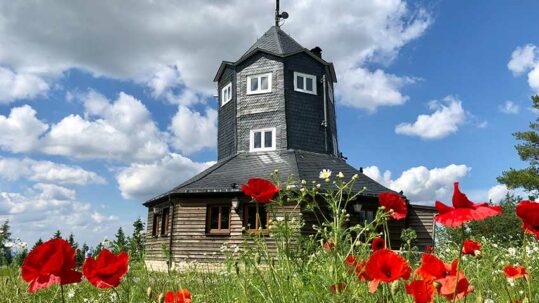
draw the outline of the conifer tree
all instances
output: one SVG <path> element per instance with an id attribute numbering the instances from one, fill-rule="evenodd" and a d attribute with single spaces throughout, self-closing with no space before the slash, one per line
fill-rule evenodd
<path id="1" fill-rule="evenodd" d="M 133 224 L 134 229 L 131 238 L 129 250 L 130 256 L 133 260 L 142 260 L 144 253 L 144 223 L 139 217 Z"/>
<path id="2" fill-rule="evenodd" d="M 122 228 L 120 227 L 117 232 L 115 236 L 115 240 L 113 241 L 114 247 L 114 252 L 117 253 L 123 252 L 127 252 L 128 248 L 128 241 Z"/>
<path id="3" fill-rule="evenodd" d="M 11 237 L 11 233 L 10 230 L 9 221 L 6 220 L 0 228 L 0 265 L 10 265 L 13 260 L 12 251 L 10 245 L 7 244 L 12 241 Z"/>

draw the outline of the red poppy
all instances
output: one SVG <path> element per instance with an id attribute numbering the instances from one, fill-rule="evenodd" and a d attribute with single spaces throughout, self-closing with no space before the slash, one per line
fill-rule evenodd
<path id="1" fill-rule="evenodd" d="M 447 227 L 458 227 L 467 222 L 472 221 L 483 220 L 490 217 L 501 214 L 502 210 L 500 206 L 489 206 L 488 203 L 474 203 L 469 200 L 466 195 L 460 192 L 459 187 L 459 182 L 454 182 L 454 191 L 452 201 L 453 207 L 448 206 L 439 201 L 436 201 L 435 205 L 439 214 L 434 217 L 435 221 Z"/>
<path id="2" fill-rule="evenodd" d="M 122 278 L 128 271 L 128 264 L 129 258 L 128 253 L 122 252 L 118 255 L 114 255 L 109 249 L 103 249 L 98 255 L 97 259 L 90 257 L 87 258 L 83 266 L 83 273 L 87 280 L 93 285 L 98 288 L 114 288 L 118 286 Z"/>
<path id="3" fill-rule="evenodd" d="M 529 234 L 534 234 L 539 240 L 539 203 L 530 201 L 521 201 L 516 207 L 516 214 L 523 222 L 522 228 Z"/>
<path id="4" fill-rule="evenodd" d="M 521 266 L 517 266 L 507 265 L 504 269 L 504 273 L 507 278 L 510 279 L 516 279 L 521 278 L 528 275 L 528 274 L 525 267 Z"/>
<path id="5" fill-rule="evenodd" d="M 381 249 L 385 249 L 385 241 L 383 238 L 377 237 L 372 240 L 372 242 L 371 247 L 373 251 L 373 252 Z"/>
<path id="6" fill-rule="evenodd" d="M 329 288 L 331 292 L 331 293 L 335 294 L 339 292 L 339 293 L 345 290 L 347 285 L 345 283 L 341 282 L 342 283 L 335 284 L 330 286 Z"/>
<path id="7" fill-rule="evenodd" d="M 366 273 L 372 280 L 369 287 L 369 292 L 375 292 L 380 282 L 384 282 L 389 283 L 401 278 L 408 279 L 411 271 L 410 267 L 405 259 L 398 254 L 388 249 L 382 249 L 374 252 L 366 263 L 365 268 Z"/>
<path id="8" fill-rule="evenodd" d="M 366 260 L 362 260 L 356 267 L 355 269 L 355 273 L 357 277 L 360 281 L 366 282 L 367 281 L 371 281 L 372 279 L 366 272 L 366 266 L 367 262 Z"/>
<path id="9" fill-rule="evenodd" d="M 451 270 L 452 266 L 445 263 L 434 255 L 430 254 L 422 254 L 422 259 L 420 267 L 416 269 L 415 274 L 419 276 L 423 279 L 428 281 L 432 281 L 434 280 L 443 278 L 449 274 Z M 454 263 L 459 261 L 455 260 Z"/>
<path id="10" fill-rule="evenodd" d="M 270 201 L 280 190 L 280 188 L 269 181 L 265 179 L 259 178 L 250 178 L 247 183 L 242 185 L 242 190 L 244 194 L 253 198 L 258 202 L 262 203 L 266 203 Z"/>
<path id="11" fill-rule="evenodd" d="M 434 248 L 432 246 L 428 245 L 425 246 L 425 251 L 430 254 L 434 252 Z"/>
<path id="12" fill-rule="evenodd" d="M 451 275 L 437 281 L 442 286 L 438 290 L 439 295 L 446 297 L 446 299 L 450 301 L 454 299 L 455 293 L 456 288 L 456 298 L 459 299 L 466 297 L 468 294 L 474 290 L 470 285 L 469 282 L 463 273 L 459 273 L 458 278 L 458 284 L 456 275 Z"/>
<path id="13" fill-rule="evenodd" d="M 479 252 L 481 248 L 480 242 L 479 244 L 478 242 L 471 240 L 465 240 L 463 244 L 463 246 L 462 253 L 474 256 L 476 256 L 476 252 Z"/>
<path id="14" fill-rule="evenodd" d="M 335 245 L 333 241 L 330 239 L 326 241 L 323 245 L 323 249 L 327 252 L 332 249 L 335 249 Z"/>
<path id="15" fill-rule="evenodd" d="M 355 270 L 355 269 L 359 263 L 359 257 L 350 255 L 348 255 L 345 259 L 345 263 L 347 268 L 350 269 Z"/>
<path id="16" fill-rule="evenodd" d="M 70 246 L 68 242 L 62 239 L 52 239 L 38 246 L 31 251 L 24 261 L 22 267 L 22 278 L 29 283 L 29 292 L 33 293 L 37 290 L 45 288 L 57 283 L 63 285 L 80 282 L 82 277 L 82 273 L 75 271 L 76 264 L 75 260 L 76 250 Z"/>
<path id="17" fill-rule="evenodd" d="M 457 288 L 457 297 L 460 298 L 464 297 L 473 290 L 463 272 L 458 270 L 458 283 L 456 283 L 457 279 L 457 273 L 458 259 L 456 259 L 450 264 L 445 263 L 432 254 L 422 254 L 422 262 L 420 267 L 416 269 L 415 274 L 421 277 L 426 281 L 436 282 L 441 286 L 438 290 L 439 294 L 451 300 L 456 288 Z"/>
<path id="18" fill-rule="evenodd" d="M 175 293 L 173 292 L 167 292 L 165 295 L 165 303 L 192 303 L 191 299 L 191 295 L 188 289 L 181 289 Z"/>
<path id="19" fill-rule="evenodd" d="M 355 273 L 359 280 L 364 281 L 369 281 L 371 280 L 367 275 L 365 271 L 366 260 L 359 261 L 359 258 L 356 256 L 350 256 L 350 255 L 346 257 L 345 262 L 347 268 Z"/>
<path id="20" fill-rule="evenodd" d="M 434 302 L 434 294 L 436 290 L 432 282 L 423 280 L 417 280 L 405 285 L 406 292 L 414 297 L 414 303 L 430 303 Z"/>
<path id="21" fill-rule="evenodd" d="M 400 195 L 390 192 L 379 193 L 379 204 L 385 207 L 385 211 L 388 212 L 392 211 L 392 215 L 391 215 L 393 219 L 398 220 L 406 218 L 407 214 L 407 208 L 406 203 Z"/>

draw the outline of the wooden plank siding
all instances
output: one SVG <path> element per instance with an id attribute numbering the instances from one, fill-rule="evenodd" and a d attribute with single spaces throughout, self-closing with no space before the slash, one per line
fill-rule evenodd
<path id="1" fill-rule="evenodd" d="M 224 205 L 231 206 L 232 198 L 202 198 L 194 197 L 190 198 L 173 198 L 174 214 L 168 218 L 174 218 L 172 225 L 172 254 L 174 262 L 179 263 L 188 261 L 209 262 L 222 262 L 226 256 L 220 251 L 223 244 L 228 246 L 237 245 L 241 248 L 244 243 L 252 244 L 251 240 L 243 234 L 243 218 L 244 204 L 250 202 L 245 198 L 240 198 L 240 204 L 238 209 L 231 208 L 230 225 L 230 233 L 225 235 L 207 233 L 207 207 L 214 205 Z M 400 235 L 403 228 L 410 227 L 416 231 L 418 237 L 415 244 L 420 250 L 424 250 L 425 245 L 433 245 L 434 239 L 434 226 L 432 218 L 435 212 L 434 208 L 414 205 L 409 207 L 409 216 L 404 220 L 389 220 L 390 238 L 393 249 L 399 249 L 401 245 Z M 149 208 L 148 216 L 146 252 L 146 260 L 157 261 L 166 261 L 161 245 L 169 246 L 169 235 L 161 236 L 160 230 L 157 237 L 152 237 L 153 219 L 153 208 Z M 287 214 L 303 219 L 305 223 L 301 230 L 302 234 L 314 234 L 313 225 L 320 225 L 314 214 L 310 212 L 302 212 L 300 208 L 289 204 L 274 210 L 274 216 L 278 217 Z M 376 211 L 378 204 L 374 199 L 362 199 L 363 209 Z M 359 215 L 350 207 L 349 211 L 350 217 L 349 226 L 359 224 Z M 273 239 L 267 236 L 267 248 L 270 252 L 274 252 L 276 248 Z M 169 202 L 160 204 L 156 207 L 169 207 Z"/>

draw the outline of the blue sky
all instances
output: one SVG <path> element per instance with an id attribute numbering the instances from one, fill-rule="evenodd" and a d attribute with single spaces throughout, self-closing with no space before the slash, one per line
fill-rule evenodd
<path id="1" fill-rule="evenodd" d="M 141 202 L 176 185 L 211 164 L 216 158 L 216 105 L 212 80 L 221 60 L 236 60 L 272 23 L 272 1 L 200 1 L 194 2 L 182 1 L 155 3 L 140 0 L 132 2 L 72 2 L 68 4 L 40 3 L 34 6 L 8 1 L 0 2 L 0 185 L 0 219 L 10 219 L 15 235 L 29 242 L 49 237 L 57 228 L 93 245 L 105 236 L 111 237 L 120 225 L 129 230 L 131 223 L 139 216 L 145 219 L 146 212 Z M 448 202 L 453 181 L 460 181 L 462 190 L 476 200 L 498 199 L 508 190 L 494 180 L 504 169 L 524 167 L 514 149 L 513 132 L 526 129 L 528 123 L 538 115 L 530 110 L 530 95 L 539 92 L 539 40 L 533 31 L 538 25 L 534 14 L 539 8 L 539 3 L 532 1 L 511 2 L 493 1 L 486 3 L 463 1 L 411 2 L 396 0 L 374 3 L 346 0 L 333 1 L 281 2 L 291 16 L 282 28 L 305 47 L 321 46 L 325 59 L 335 63 L 339 80 L 336 87 L 338 126 L 340 148 L 354 167 L 364 167 L 367 174 L 390 188 L 402 190 L 416 203 L 432 203 L 437 199 Z"/>

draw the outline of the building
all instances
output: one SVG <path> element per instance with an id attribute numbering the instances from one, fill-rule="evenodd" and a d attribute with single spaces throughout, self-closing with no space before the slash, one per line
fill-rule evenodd
<path id="1" fill-rule="evenodd" d="M 218 88 L 218 162 L 206 170 L 167 192 L 144 203 L 148 210 L 147 239 L 146 243 L 147 261 L 154 265 L 163 264 L 166 260 L 162 247 L 170 249 L 173 261 L 179 263 L 195 260 L 199 262 L 218 262 L 224 258 L 219 249 L 224 242 L 242 244 L 244 239 L 242 227 L 264 225 L 267 218 L 263 215 L 256 217 L 240 187 L 251 177 L 269 178 L 271 173 L 277 168 L 284 179 L 291 174 L 299 180 L 317 180 L 321 169 L 329 169 L 335 173 L 342 172 L 348 179 L 356 173 L 360 176 L 353 190 L 360 191 L 366 189 L 355 202 L 363 207 L 352 213 L 351 224 L 373 217 L 378 205 L 378 194 L 389 190 L 348 164 L 339 151 L 334 93 L 334 86 L 337 81 L 334 65 L 324 59 L 320 48 L 306 49 L 287 34 L 279 26 L 279 18 L 285 16 L 277 11 L 276 23 L 261 37 L 235 62 L 223 61 L 214 78 Z M 408 217 L 404 220 L 390 222 L 392 242 L 396 248 L 400 243 L 400 230 L 405 227 L 413 227 L 418 235 L 417 246 L 433 245 L 434 231 L 434 208 L 410 204 Z"/>

